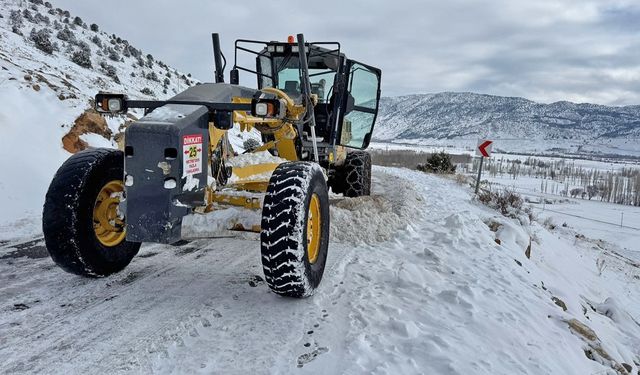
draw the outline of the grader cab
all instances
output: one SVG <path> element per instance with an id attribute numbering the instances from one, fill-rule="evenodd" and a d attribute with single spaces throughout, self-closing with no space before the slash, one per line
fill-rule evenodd
<path id="1" fill-rule="evenodd" d="M 182 241 L 182 222 L 186 215 L 208 213 L 234 207 L 261 212 L 259 223 L 228 222 L 228 229 L 259 232 L 265 281 L 274 292 L 284 296 L 303 297 L 311 295 L 319 284 L 324 271 L 329 241 L 329 207 L 328 190 L 350 197 L 369 195 L 371 186 L 371 160 L 366 151 L 374 126 L 380 94 L 380 70 L 347 58 L 341 51 L 340 44 L 332 42 L 306 43 L 302 34 L 283 42 L 236 40 L 230 83 L 224 83 L 225 58 L 220 49 L 218 34 L 213 34 L 215 82 L 194 86 L 166 101 L 131 100 L 124 94 L 99 93 L 95 99 L 96 110 L 107 115 L 122 114 L 133 108 L 145 108 L 145 116 L 127 127 L 123 150 L 91 149 L 72 155 L 58 170 L 48 190 L 43 215 L 43 229 L 47 248 L 54 261 L 66 271 L 85 276 L 105 276 L 125 269 L 144 241 L 171 244 Z M 263 144 L 239 154 L 229 145 L 228 132 L 234 125 L 245 131 L 258 130 Z M 257 89 L 240 86 L 240 71 L 257 77 Z M 239 66 L 239 56 L 248 55 L 255 58 L 255 68 Z"/>

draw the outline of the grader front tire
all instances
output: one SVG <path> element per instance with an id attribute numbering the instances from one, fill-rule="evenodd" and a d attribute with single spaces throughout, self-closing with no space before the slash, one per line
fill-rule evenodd
<path id="1" fill-rule="evenodd" d="M 118 206 L 123 194 L 124 156 L 121 151 L 108 149 L 93 149 L 80 152 L 70 157 L 60 168 L 55 175 L 47 193 L 43 211 L 43 231 L 47 249 L 53 261 L 65 271 L 83 276 L 106 276 L 122 270 L 128 265 L 140 248 L 140 243 L 127 242 L 125 238 L 124 220 L 118 211 Z"/>
<path id="2" fill-rule="evenodd" d="M 263 206 L 261 228 L 261 245 L 262 261 L 265 279 L 272 291 L 283 296 L 300 298 L 312 295 L 322 279 L 327 257 L 329 238 L 329 205 L 327 188 L 321 168 L 317 164 L 306 162 L 282 163 L 274 172 L 269 183 Z"/>

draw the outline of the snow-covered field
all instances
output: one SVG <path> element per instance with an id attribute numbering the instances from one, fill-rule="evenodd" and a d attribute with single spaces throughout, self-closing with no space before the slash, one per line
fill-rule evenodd
<path id="1" fill-rule="evenodd" d="M 85 279 L 61 272 L 47 256 L 40 239 L 22 246 L 6 244 L 0 251 L 0 373 L 245 373 L 512 374 L 585 374 L 624 373 L 626 365 L 636 375 L 640 358 L 640 289 L 640 266 L 622 255 L 560 226 L 551 232 L 537 222 L 521 224 L 475 202 L 468 188 L 438 177 L 401 169 L 374 168 L 373 196 L 351 199 L 332 197 L 332 240 L 325 277 L 315 296 L 303 300 L 283 299 L 270 292 L 262 280 L 258 241 L 250 238 L 220 238 L 194 241 L 182 246 L 146 245 L 125 272 L 102 279 Z M 531 239 L 531 260 L 524 256 Z"/>
<path id="2" fill-rule="evenodd" d="M 600 160 L 633 160 L 637 162 L 640 157 L 640 143 L 637 139 L 615 138 L 605 138 L 597 140 L 577 140 L 555 139 L 500 138 L 488 136 L 494 141 L 493 151 L 499 153 L 537 155 L 561 155 Z M 427 138 L 425 139 L 400 139 L 372 142 L 372 147 L 393 148 L 403 148 L 420 149 L 430 152 L 429 150 L 445 150 L 451 153 L 464 153 L 473 154 L 477 143 L 478 138 L 468 138 L 439 139 Z"/>
<path id="3" fill-rule="evenodd" d="M 492 188 L 503 187 L 518 193 L 530 201 L 531 205 L 542 219 L 551 218 L 551 222 L 557 225 L 566 224 L 580 233 L 593 239 L 600 239 L 616 245 L 623 249 L 637 251 L 640 259 L 640 207 L 602 202 L 596 198 L 592 200 L 568 197 L 563 197 L 557 194 L 546 194 L 541 191 L 541 183 L 548 182 L 549 192 L 554 182 L 532 177 L 520 177 L 513 179 L 506 176 L 488 177 L 482 177 L 492 183 Z M 557 192 L 561 190 L 563 184 L 558 184 Z"/>

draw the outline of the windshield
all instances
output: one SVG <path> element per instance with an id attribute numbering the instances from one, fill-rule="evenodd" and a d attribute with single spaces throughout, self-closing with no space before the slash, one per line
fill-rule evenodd
<path id="1" fill-rule="evenodd" d="M 301 96 L 301 83 L 299 67 L 299 60 L 297 56 L 276 56 L 270 60 L 266 58 L 261 58 L 261 69 L 264 74 L 269 74 L 268 69 L 273 68 L 275 71 L 275 75 L 277 83 L 275 87 L 283 91 L 293 98 Z M 319 102 L 328 102 L 335 77 L 335 71 L 328 68 L 310 68 L 309 72 L 312 94 L 317 94 Z M 273 86 L 271 78 L 263 77 L 262 81 L 263 87 Z"/>

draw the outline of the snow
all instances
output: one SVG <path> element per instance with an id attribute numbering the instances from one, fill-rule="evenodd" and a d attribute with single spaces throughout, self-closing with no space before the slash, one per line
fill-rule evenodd
<path id="1" fill-rule="evenodd" d="M 332 240 L 323 281 L 313 297 L 301 300 L 284 299 L 271 293 L 263 282 L 258 242 L 252 237 L 200 239 L 178 247 L 148 244 L 125 271 L 107 278 L 90 280 L 64 273 L 47 258 L 12 257 L 0 265 L 0 357 L 0 372 L 92 372 L 219 373 L 397 373 L 586 374 L 612 372 L 610 360 L 591 361 L 584 352 L 599 346 L 614 362 L 630 364 L 635 375 L 640 357 L 640 292 L 635 286 L 640 275 L 637 263 L 588 241 L 576 241 L 574 234 L 561 228 L 552 231 L 537 222 L 523 225 L 475 202 L 469 189 L 439 177 L 401 169 L 374 168 L 373 197 L 350 199 L 332 196 Z M 574 319 L 592 330 L 598 339 L 590 341 L 568 325 Z M 214 225 L 207 216 L 194 216 L 196 229 Z M 0 259 L 16 250 L 6 247 L 0 250 Z M 523 254 L 531 239 L 531 260 Z M 566 312 L 551 299 L 558 298 L 566 305 Z M 244 217 L 245 213 L 227 211 L 225 215 Z"/>
<path id="2" fill-rule="evenodd" d="M 237 225 L 240 225 L 246 229 L 250 229 L 255 225 L 260 225 L 261 219 L 260 211 L 245 209 L 237 207 L 230 207 L 223 209 L 215 210 L 207 214 L 195 214 L 186 216 L 183 220 L 183 229 L 182 234 L 183 238 L 213 237 L 218 236 L 235 236 L 230 230 Z M 247 235 L 250 237 L 256 237 L 249 234 Z"/>
<path id="3" fill-rule="evenodd" d="M 0 225 L 16 219 L 40 214 L 47 188 L 56 170 L 69 155 L 62 147 L 61 139 L 65 132 L 57 121 L 51 122 L 52 117 L 61 122 L 72 122 L 74 118 L 66 109 L 58 106 L 59 99 L 45 87 L 38 93 L 30 89 L 21 89 L 13 85 L 0 85 L 0 127 L 0 161 L 3 177 L 0 181 Z"/>
<path id="4" fill-rule="evenodd" d="M 200 183 L 200 180 L 192 175 L 188 174 L 190 175 L 186 175 L 186 181 L 183 186 L 183 191 L 191 191 L 198 188 Z"/>
<path id="5" fill-rule="evenodd" d="M 169 122 L 173 122 L 184 117 L 184 114 L 175 109 L 180 107 L 177 105 L 168 105 L 153 110 L 153 111 L 143 118 L 146 121 Z M 193 107 L 192 105 L 187 107 Z"/>
<path id="6" fill-rule="evenodd" d="M 287 160 L 273 155 L 267 151 L 259 151 L 261 152 L 246 153 L 238 155 L 229 159 L 226 163 L 229 166 L 238 168 L 245 167 L 249 165 L 261 164 L 272 163 L 282 163 L 287 161 Z"/>
<path id="7" fill-rule="evenodd" d="M 116 142 L 105 138 L 103 136 L 93 133 L 87 133 L 89 134 L 84 134 L 79 137 L 93 147 L 97 147 L 112 148 L 112 149 L 117 148 Z"/>

